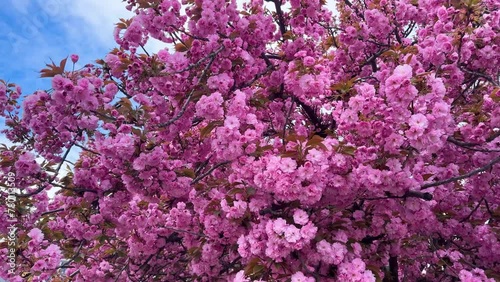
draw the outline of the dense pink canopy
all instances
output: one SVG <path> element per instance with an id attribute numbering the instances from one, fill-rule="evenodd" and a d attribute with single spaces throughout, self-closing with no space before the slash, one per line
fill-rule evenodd
<path id="1" fill-rule="evenodd" d="M 117 24 L 115 37 L 118 47 L 101 59 L 78 70 L 65 71 L 66 59 L 41 71 L 41 75 L 52 78 L 52 89 L 21 97 L 20 87 L 0 82 L 0 109 L 10 128 L 4 132 L 18 147 L 1 148 L 3 185 L 0 209 L 0 276 L 15 281 L 158 281 L 497 281 L 500 277 L 500 137 L 499 77 L 500 55 L 500 3 L 495 0 L 340 0 L 335 11 L 329 11 L 324 0 L 251 0 L 240 6 L 233 0 L 128 0 L 128 8 L 137 15 Z M 149 38 L 155 38 L 172 46 L 153 55 L 143 48 Z M 81 154 L 69 173 L 64 172 L 69 151 L 80 148 Z M 54 198 L 47 195 L 50 189 L 59 189 Z M 10 246 L 9 235 L 15 235 L 16 245 Z M 36 155 L 45 158 L 43 165 L 35 161 Z M 17 220 L 17 230 L 13 230 L 11 220 Z"/>

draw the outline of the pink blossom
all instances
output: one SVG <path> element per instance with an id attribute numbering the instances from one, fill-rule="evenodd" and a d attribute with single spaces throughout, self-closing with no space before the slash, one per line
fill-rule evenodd
<path id="1" fill-rule="evenodd" d="M 97 214 L 90 216 L 90 220 L 89 220 L 91 224 L 97 224 L 101 223 L 103 219 L 102 216 L 103 215 Z"/>
<path id="2" fill-rule="evenodd" d="M 293 218 L 295 223 L 297 224 L 304 225 L 309 221 L 309 217 L 307 213 L 304 211 L 300 209 L 298 209 L 294 211 Z"/>
<path id="3" fill-rule="evenodd" d="M 40 243 L 42 242 L 44 238 L 44 234 L 42 233 L 40 229 L 36 228 L 33 228 L 27 235 L 35 242 Z"/>
<path id="4" fill-rule="evenodd" d="M 285 240 L 291 243 L 295 243 L 296 242 L 301 238 L 300 231 L 298 228 L 292 225 L 290 225 L 285 229 L 284 234 L 284 236 Z"/>
<path id="5" fill-rule="evenodd" d="M 411 116 L 409 122 L 409 124 L 411 128 L 415 128 L 417 130 L 423 130 L 427 128 L 428 126 L 428 121 L 425 115 L 419 113 Z"/>
<path id="6" fill-rule="evenodd" d="M 285 220 L 281 218 L 276 219 L 272 225 L 273 227 L 273 231 L 277 234 L 281 235 L 282 234 L 286 231 L 287 225 Z"/>
<path id="7" fill-rule="evenodd" d="M 301 271 L 294 273 L 291 277 L 291 282 L 313 282 L 316 280 L 312 277 L 309 277 L 304 275 Z"/>
<path id="8" fill-rule="evenodd" d="M 72 54 L 70 57 L 72 62 L 75 63 L 79 60 L 79 56 L 76 54 Z"/>
<path id="9" fill-rule="evenodd" d="M 19 177 L 21 177 L 36 173 L 40 171 L 41 169 L 39 165 L 36 161 L 32 153 L 27 152 L 23 154 L 22 154 L 16 162 L 15 165 L 16 170 L 18 178 Z"/>
<path id="10" fill-rule="evenodd" d="M 315 61 L 315 59 L 313 57 L 307 56 L 303 58 L 303 62 L 305 66 L 309 67 L 314 65 Z"/>
<path id="11" fill-rule="evenodd" d="M 7 236 L 14 235 L 13 222 L 27 232 L 18 232 L 16 250 L 0 248 L 0 276 L 21 282 L 7 273 L 15 262 L 15 273 L 30 273 L 29 280 L 47 281 L 63 273 L 77 281 L 141 281 L 145 280 L 254 281 L 374 281 L 394 273 L 395 258 L 401 281 L 458 279 L 464 281 L 493 281 L 500 260 L 497 222 L 492 217 L 500 205 L 495 185 L 500 173 L 497 157 L 500 110 L 496 82 L 500 61 L 498 0 L 476 1 L 467 21 L 467 7 L 436 0 L 375 1 L 338 6 L 338 12 L 319 1 L 283 1 L 268 8 L 264 0 L 238 1 L 129 0 L 126 5 L 133 17 L 119 21 L 113 35 L 117 45 L 102 59 L 76 68 L 57 69 L 47 65 L 41 76 L 50 76 L 51 90 L 24 94 L 18 85 L 0 79 L 0 114 L 5 122 L 2 133 L 14 146 L 0 146 L 3 194 L 0 227 Z M 164 44 L 157 53 L 150 40 Z M 69 55 L 73 65 L 80 62 L 77 55 Z"/>
<path id="12" fill-rule="evenodd" d="M 240 123 L 237 117 L 233 116 L 227 116 L 224 123 L 225 127 L 226 127 L 230 129 L 238 129 L 240 125 Z"/>
<path id="13" fill-rule="evenodd" d="M 214 92 L 209 96 L 204 96 L 200 98 L 196 105 L 196 112 L 197 116 L 209 119 L 217 119 L 222 118 L 224 112 L 221 106 L 223 101 L 222 95 L 218 92 Z"/>

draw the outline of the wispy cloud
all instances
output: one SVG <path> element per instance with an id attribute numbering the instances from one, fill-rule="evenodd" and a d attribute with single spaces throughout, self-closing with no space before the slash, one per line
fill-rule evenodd
<path id="1" fill-rule="evenodd" d="M 82 41 L 82 37 L 91 38 L 99 45 L 106 46 L 115 46 L 113 36 L 114 24 L 118 22 L 120 18 L 129 19 L 135 14 L 125 9 L 125 3 L 117 0 L 111 1 L 91 0 L 85 1 L 74 1 L 68 9 L 68 15 L 66 25 L 68 32 L 76 41 Z M 150 52 L 154 53 L 161 49 L 165 48 L 166 44 L 152 38 L 145 47 Z M 76 22 L 74 21 L 86 24 L 82 35 L 80 25 L 73 24 Z"/>
<path id="2" fill-rule="evenodd" d="M 73 1 L 61 0 L 5 0 L 4 7 L 12 7 L 0 10 L 0 29 L 4 32 L 0 33 L 0 43 L 2 54 L 0 58 L 0 78 L 22 85 L 25 93 L 32 93 L 35 89 L 46 88 L 50 85 L 50 80 L 38 78 L 38 71 L 46 65 L 51 59 L 57 61 L 73 53 L 79 54 L 83 64 L 105 56 L 116 44 L 113 38 L 114 24 L 121 18 L 129 18 L 134 14 L 126 10 L 124 3 L 119 0 L 84 0 Z"/>
<path id="3" fill-rule="evenodd" d="M 103 57 L 116 45 L 113 38 L 113 29 L 120 18 L 130 18 L 135 14 L 125 9 L 126 2 L 118 0 L 4 0 L 0 14 L 0 74 L 0 78 L 8 81 L 17 83 L 23 87 L 23 93 L 30 94 L 39 89 L 50 89 L 50 79 L 39 79 L 39 71 L 52 59 L 57 62 L 61 59 L 73 53 L 80 55 L 80 61 L 77 67 Z M 167 45 L 151 38 L 145 49 L 153 53 L 168 46 Z M 336 0 L 327 0 L 327 8 L 334 10 Z M 244 0 L 237 0 L 240 9 Z M 273 11 L 274 7 L 268 3 L 267 7 Z"/>

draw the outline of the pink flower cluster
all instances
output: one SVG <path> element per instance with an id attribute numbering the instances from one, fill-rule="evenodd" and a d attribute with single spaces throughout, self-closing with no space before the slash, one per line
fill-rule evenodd
<path id="1" fill-rule="evenodd" d="M 338 270 L 339 273 L 337 278 L 341 281 L 358 282 L 371 282 L 376 281 L 375 277 L 371 271 L 366 269 L 366 265 L 361 259 L 357 258 L 349 262 L 340 264 Z"/>
<path id="2" fill-rule="evenodd" d="M 215 92 L 208 96 L 204 96 L 197 102 L 196 107 L 196 115 L 201 118 L 205 118 L 209 120 L 215 120 L 223 118 L 224 111 L 222 107 L 223 98 L 220 92 Z"/>
<path id="3" fill-rule="evenodd" d="M 21 97 L 21 88 L 0 80 L 0 114 L 6 126 L 2 133 L 17 146 L 0 146 L 2 186 L 19 188 L 15 206 L 10 188 L 0 190 L 0 271 L 0 277 L 12 281 L 23 281 L 19 275 L 9 273 L 9 219 L 17 218 L 16 272 L 31 274 L 32 281 L 67 280 L 69 276 L 76 281 L 390 281 L 494 281 L 500 271 L 498 211 L 500 96 L 498 87 L 500 14 L 496 1 L 453 1 L 423 0 L 337 1 L 338 17 L 323 1 L 203 0 L 127 0 L 127 8 L 135 16 L 117 23 L 114 36 L 118 46 L 97 62 L 68 70 L 61 64 L 48 65 L 40 74 L 51 79 L 51 89 Z M 172 46 L 156 52 L 146 51 L 150 37 Z M 69 56 L 74 65 L 80 62 L 77 55 Z"/>

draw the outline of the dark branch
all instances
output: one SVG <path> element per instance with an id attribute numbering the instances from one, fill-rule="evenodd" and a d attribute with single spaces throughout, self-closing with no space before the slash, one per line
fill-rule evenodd
<path id="1" fill-rule="evenodd" d="M 62 266 L 57 267 L 57 269 L 62 268 L 68 268 L 69 264 L 71 264 L 79 255 L 84 243 L 83 241 L 80 241 L 79 247 L 70 260 L 61 265 Z"/>
<path id="2" fill-rule="evenodd" d="M 362 244 L 369 245 L 373 243 L 375 241 L 381 239 L 386 235 L 384 234 L 380 234 L 376 236 L 369 236 L 369 235 L 365 237 L 360 241 Z"/>
<path id="3" fill-rule="evenodd" d="M 205 177 L 209 175 L 216 169 L 219 167 L 227 164 L 231 162 L 230 161 L 226 161 L 215 165 L 206 172 L 198 176 L 194 179 L 192 180 L 191 184 L 195 184 L 200 181 Z"/>
<path id="4" fill-rule="evenodd" d="M 475 151 L 484 152 L 500 152 L 500 150 L 491 149 L 477 148 L 474 147 L 478 146 L 482 144 L 476 143 L 466 142 L 460 141 L 451 136 L 447 138 L 447 141 L 456 145 L 463 148 Z M 490 142 L 495 139 L 500 131 L 498 132 L 497 132 L 485 141 Z"/>
<path id="5" fill-rule="evenodd" d="M 273 2 L 275 6 L 276 10 L 276 13 L 278 17 L 278 23 L 280 30 L 281 34 L 283 35 L 287 32 L 286 27 L 284 19 L 283 12 L 281 9 L 281 0 L 264 0 L 267 2 Z"/>
<path id="6" fill-rule="evenodd" d="M 54 213 L 61 212 L 59 211 L 64 211 L 64 209 L 62 208 L 54 210 L 53 210 L 45 212 L 44 212 L 39 216 L 43 216 L 48 215 Z"/>
<path id="7" fill-rule="evenodd" d="M 426 184 L 421 186 L 420 188 L 421 190 L 433 187 L 450 183 L 470 177 L 485 171 L 493 167 L 496 163 L 500 162 L 500 157 L 494 158 L 491 162 L 480 168 L 474 170 L 466 174 L 454 177 L 439 181 Z"/>
<path id="8" fill-rule="evenodd" d="M 460 223 L 462 223 L 470 219 L 471 217 L 480 206 L 484 199 L 483 197 L 477 204 L 473 210 L 468 214 L 468 216 L 461 220 L 460 219 Z"/>
<path id="9" fill-rule="evenodd" d="M 73 141 L 71 145 L 66 151 L 62 158 L 62 159 L 55 171 L 53 176 L 49 179 L 48 184 L 52 184 L 57 177 L 62 166 L 69 154 L 78 137 L 78 136 L 79 135 L 75 136 Z M 37 194 L 41 192 L 45 189 L 47 185 L 45 185 L 41 184 L 38 189 L 32 192 L 24 194 L 19 194 L 18 197 L 23 198 L 32 196 Z"/>
<path id="10" fill-rule="evenodd" d="M 213 63 L 215 59 L 217 54 L 225 48 L 222 46 L 215 51 L 209 55 L 210 59 L 209 63 L 207 65 L 203 70 L 198 80 L 198 84 L 195 86 L 193 88 L 188 95 L 179 113 L 170 120 L 166 122 L 159 125 L 159 127 L 166 127 L 172 124 L 181 118 L 184 113 L 185 112 L 190 101 L 198 85 L 204 80 L 207 75 L 207 73 Z"/>
<path id="11" fill-rule="evenodd" d="M 398 260 L 397 256 L 391 256 L 389 259 L 389 269 L 390 277 L 387 281 L 384 277 L 384 281 L 391 282 L 398 282 L 399 280 L 398 270 L 399 272 Z"/>
<path id="12" fill-rule="evenodd" d="M 415 198 L 419 198 L 428 201 L 432 200 L 433 198 L 432 194 L 425 192 L 425 193 L 417 191 L 409 190 L 402 196 L 393 195 L 387 192 L 386 191 L 387 196 L 383 197 L 381 197 L 363 198 L 363 200 L 377 200 L 394 199 L 398 199 Z"/>
<path id="13" fill-rule="evenodd" d="M 484 79 L 489 82 L 495 86 L 497 86 L 499 85 L 498 82 L 494 81 L 491 77 L 483 73 L 479 72 L 471 71 L 464 68 L 462 68 L 460 69 L 466 73 L 479 77 L 483 78 Z"/>

